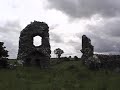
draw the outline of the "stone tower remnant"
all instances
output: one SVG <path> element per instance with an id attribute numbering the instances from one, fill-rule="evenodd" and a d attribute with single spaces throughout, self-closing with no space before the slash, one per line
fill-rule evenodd
<path id="1" fill-rule="evenodd" d="M 50 64 L 50 56 L 51 52 L 49 40 L 49 28 L 47 24 L 43 22 L 33 21 L 35 22 L 30 22 L 32 23 L 28 25 L 21 31 L 19 39 L 19 47 L 17 59 L 20 60 L 24 61 L 23 62 L 23 65 L 36 65 L 41 67 L 42 68 L 48 68 Z M 33 38 L 36 36 L 40 36 L 42 38 L 41 43 L 41 45 L 39 46 L 34 46 L 33 43 Z"/>
<path id="2" fill-rule="evenodd" d="M 83 62 L 85 62 L 85 60 L 89 59 L 88 58 L 93 56 L 94 51 L 94 47 L 95 46 L 91 45 L 91 40 L 85 35 L 83 35 L 82 38 L 82 48 L 81 53 L 82 51 L 82 57 L 80 58 L 84 61 Z"/>
<path id="3" fill-rule="evenodd" d="M 120 55 L 112 55 L 98 54 L 94 54 L 94 48 L 91 44 L 91 40 L 85 35 L 83 35 L 82 38 L 82 51 L 81 49 L 82 55 L 81 60 L 82 60 L 84 65 L 85 65 L 90 69 L 94 70 L 98 70 L 102 68 L 104 69 L 108 69 L 112 70 L 116 72 L 120 72 Z"/>

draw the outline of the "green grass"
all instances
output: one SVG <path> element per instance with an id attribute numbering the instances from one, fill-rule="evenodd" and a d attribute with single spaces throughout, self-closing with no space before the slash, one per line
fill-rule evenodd
<path id="1" fill-rule="evenodd" d="M 80 61 L 70 61 L 66 62 L 63 62 L 59 64 L 52 66 L 50 69 L 42 70 L 40 68 L 34 67 L 17 67 L 17 68 L 13 70 L 5 69 L 0 69 L 0 90 L 120 90 L 120 84 L 119 86 L 120 80 L 120 73 L 110 72 L 109 70 L 106 74 L 106 71 L 91 71 L 82 65 Z"/>

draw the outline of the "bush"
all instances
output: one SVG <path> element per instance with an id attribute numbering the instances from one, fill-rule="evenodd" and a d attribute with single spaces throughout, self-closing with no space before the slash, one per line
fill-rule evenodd
<path id="1" fill-rule="evenodd" d="M 101 65 L 101 62 L 97 56 L 94 55 L 90 57 L 85 61 L 85 64 L 88 68 L 92 70 L 96 70 L 100 69 Z"/>
<path id="2" fill-rule="evenodd" d="M 8 59 L 7 58 L 3 58 L 1 59 L 0 60 L 0 67 L 3 68 L 7 68 L 9 64 L 8 63 Z"/>
<path id="3" fill-rule="evenodd" d="M 74 56 L 74 60 L 76 60 L 76 61 L 80 59 L 76 56 Z"/>
<path id="4" fill-rule="evenodd" d="M 10 55 L 8 55 L 8 51 L 4 49 L 7 47 L 5 47 L 3 42 L 0 42 L 0 67 L 2 68 L 6 68 L 8 65 L 8 58 L 6 58 Z"/>
<path id="5" fill-rule="evenodd" d="M 70 59 L 66 57 L 62 58 L 66 61 L 70 61 Z"/>

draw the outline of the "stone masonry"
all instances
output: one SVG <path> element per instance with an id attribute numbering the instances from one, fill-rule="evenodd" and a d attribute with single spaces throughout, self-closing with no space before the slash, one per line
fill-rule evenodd
<path id="1" fill-rule="evenodd" d="M 19 39 L 19 47 L 17 59 L 20 60 L 24 61 L 23 62 L 23 65 L 33 65 L 37 66 L 36 65 L 41 67 L 42 68 L 48 68 L 50 64 L 50 56 L 51 52 L 49 40 L 49 28 L 47 24 L 43 22 L 33 21 L 35 22 L 30 22 L 32 23 L 28 25 L 21 31 Z M 36 36 L 40 36 L 42 38 L 41 43 L 42 43 L 41 45 L 36 47 L 36 46 L 33 45 L 33 38 Z"/>

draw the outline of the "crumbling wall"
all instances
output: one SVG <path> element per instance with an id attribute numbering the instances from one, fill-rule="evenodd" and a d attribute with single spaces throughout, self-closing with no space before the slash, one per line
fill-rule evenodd
<path id="1" fill-rule="evenodd" d="M 100 54 L 96 54 L 96 56 L 100 59 L 101 63 L 101 67 L 107 69 L 114 69 L 119 67 L 120 69 L 120 55 L 108 55 Z"/>
<path id="2" fill-rule="evenodd" d="M 82 48 L 81 53 L 82 51 L 82 57 L 81 58 L 84 64 L 85 63 L 85 59 L 86 61 L 89 57 L 93 56 L 94 50 L 93 44 L 92 46 L 91 44 L 91 40 L 85 35 L 83 35 L 82 38 Z"/>
<path id="3" fill-rule="evenodd" d="M 116 70 L 117 67 L 117 73 L 119 71 L 120 73 L 120 55 L 110 55 L 98 54 L 94 54 L 94 48 L 91 44 L 91 40 L 85 35 L 83 35 L 82 38 L 82 48 L 81 53 L 82 51 L 82 57 L 81 58 L 83 62 L 83 64 L 85 64 L 88 68 L 93 69 L 101 69 L 99 68 L 107 69 Z"/>
<path id="4" fill-rule="evenodd" d="M 24 61 L 24 66 L 28 61 L 31 66 L 34 62 L 35 64 L 37 59 L 38 61 L 39 65 L 44 68 L 49 66 L 51 50 L 50 48 L 49 37 L 49 28 L 47 24 L 43 22 L 33 21 L 35 22 L 30 22 L 32 23 L 28 25 L 21 31 L 19 39 L 19 47 L 17 59 L 20 60 Z M 36 46 L 33 45 L 33 38 L 36 36 L 40 36 L 42 39 L 41 45 L 36 47 Z"/>

